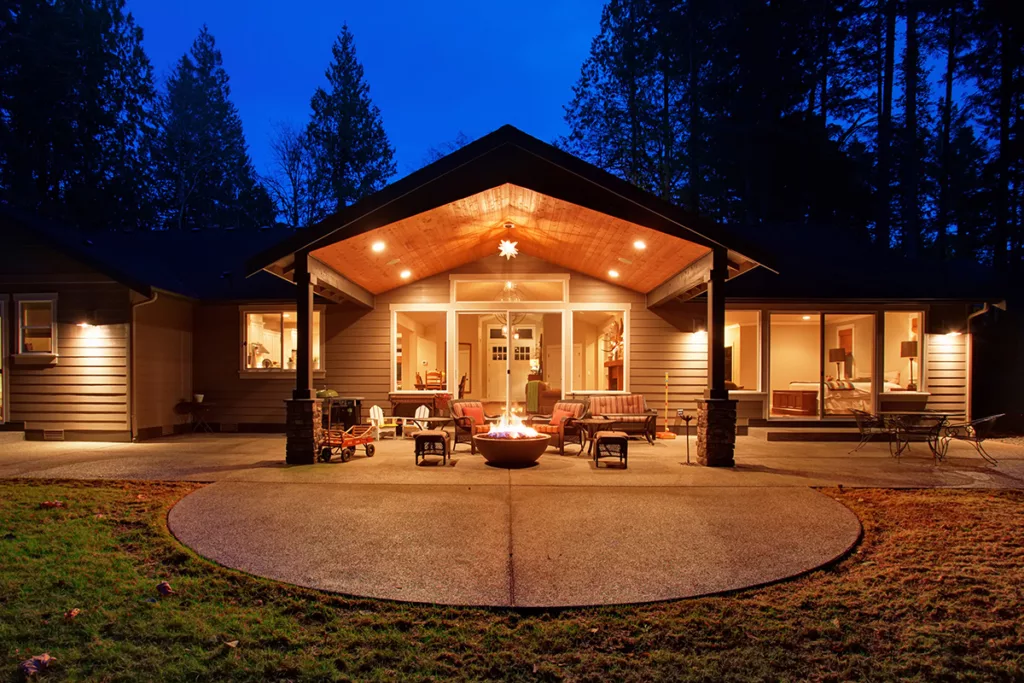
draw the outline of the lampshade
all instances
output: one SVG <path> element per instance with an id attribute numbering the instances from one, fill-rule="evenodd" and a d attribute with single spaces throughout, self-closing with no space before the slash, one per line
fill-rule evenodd
<path id="1" fill-rule="evenodd" d="M 918 341 L 915 340 L 911 341 L 905 341 L 901 342 L 901 358 L 916 358 L 918 355 Z"/>
<path id="2" fill-rule="evenodd" d="M 847 357 L 846 349 L 842 348 L 836 348 L 834 349 L 830 349 L 828 353 L 829 357 L 829 362 L 845 362 Z"/>

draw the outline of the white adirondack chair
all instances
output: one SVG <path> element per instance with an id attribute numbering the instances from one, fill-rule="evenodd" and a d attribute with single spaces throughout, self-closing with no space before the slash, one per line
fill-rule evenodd
<path id="1" fill-rule="evenodd" d="M 394 438 L 396 434 L 396 429 L 394 425 L 389 423 L 385 419 L 382 408 L 378 405 L 373 405 L 370 409 L 370 423 L 376 431 L 376 438 L 382 439 L 389 435 Z"/>

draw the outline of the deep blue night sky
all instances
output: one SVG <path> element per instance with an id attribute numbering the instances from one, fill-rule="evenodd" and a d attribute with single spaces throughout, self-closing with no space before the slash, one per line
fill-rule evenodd
<path id="1" fill-rule="evenodd" d="M 308 117 L 310 95 L 324 80 L 332 43 L 344 21 L 349 23 L 375 104 L 381 109 L 384 125 L 395 148 L 398 178 L 420 167 L 428 148 L 453 139 L 461 130 L 474 139 L 508 122 L 547 142 L 564 133 L 563 110 L 598 27 L 603 0 L 521 0 L 513 4 L 473 0 L 414 1 L 376 0 L 349 2 L 323 0 L 128 0 L 127 5 L 145 32 L 144 45 L 161 84 L 178 57 L 189 48 L 203 22 L 208 25 L 222 51 L 234 101 L 241 114 L 250 151 L 259 173 L 270 171 L 268 142 L 275 120 L 304 124 Z"/>

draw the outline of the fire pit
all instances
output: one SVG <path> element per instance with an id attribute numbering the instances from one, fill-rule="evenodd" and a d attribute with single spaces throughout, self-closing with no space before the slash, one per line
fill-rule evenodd
<path id="1" fill-rule="evenodd" d="M 549 445 L 550 435 L 539 434 L 533 429 L 524 425 L 518 417 L 505 413 L 499 423 L 492 424 L 488 433 L 473 436 L 475 446 L 489 464 L 509 468 L 518 468 L 530 466 L 536 462 Z"/>

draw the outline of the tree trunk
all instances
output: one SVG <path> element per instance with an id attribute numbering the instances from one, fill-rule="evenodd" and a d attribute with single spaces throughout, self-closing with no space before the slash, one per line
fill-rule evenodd
<path id="1" fill-rule="evenodd" d="M 947 28 L 945 91 L 941 115 L 940 146 L 940 185 L 939 189 L 936 244 L 940 260 L 948 257 L 948 243 L 951 160 L 951 128 L 953 85 L 956 62 L 957 29 L 956 22 L 957 15 L 955 8 L 950 7 Z"/>
<path id="2" fill-rule="evenodd" d="M 701 211 L 701 167 L 700 163 L 701 147 L 700 143 L 701 127 L 701 118 L 700 99 L 698 95 L 699 75 L 699 61 L 697 55 L 698 48 L 693 4 L 692 0 L 687 6 L 688 36 L 688 87 L 689 129 L 689 209 L 695 214 Z"/>
<path id="3" fill-rule="evenodd" d="M 1005 271 L 1008 264 L 1007 243 L 1009 236 L 1008 223 L 1010 194 L 1009 190 L 1010 180 L 1009 175 L 1011 98 L 1013 97 L 1012 82 L 1013 68 L 1008 19 L 1004 19 L 1000 28 L 999 63 L 1000 74 L 998 124 L 999 149 L 996 164 L 997 181 L 996 188 L 996 219 L 994 239 L 994 265 L 997 271 Z"/>
<path id="4" fill-rule="evenodd" d="M 908 0 L 907 5 L 906 30 L 906 45 L 904 57 L 905 92 L 905 158 L 902 167 L 903 173 L 904 247 L 908 257 L 917 258 L 921 248 L 921 240 L 919 196 L 918 159 L 917 83 L 919 54 L 919 40 L 917 24 L 917 9 L 913 0 Z"/>
<path id="5" fill-rule="evenodd" d="M 891 112 L 894 69 L 894 59 L 896 16 L 894 0 L 886 0 L 884 7 L 885 19 L 885 48 L 882 79 L 882 100 L 880 104 L 880 114 L 878 128 L 878 159 L 876 237 L 877 245 L 884 250 L 891 246 L 891 223 L 890 219 L 891 207 L 890 167 L 891 141 Z"/>

